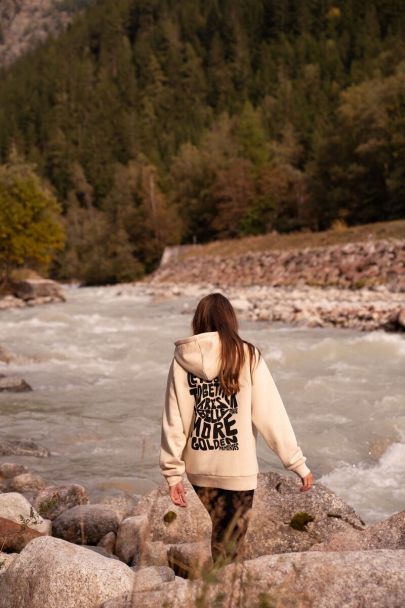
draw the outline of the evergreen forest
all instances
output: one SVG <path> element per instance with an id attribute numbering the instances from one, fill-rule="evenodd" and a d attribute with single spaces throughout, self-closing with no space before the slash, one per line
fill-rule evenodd
<path id="1" fill-rule="evenodd" d="M 96 0 L 76 15 L 63 33 L 44 42 L 0 72 L 0 163 L 16 176 L 16 165 L 30 167 L 57 201 L 65 241 L 52 258 L 50 274 L 63 281 L 75 277 L 85 284 L 111 283 L 139 278 L 157 267 L 165 245 L 197 243 L 271 232 L 322 231 L 341 221 L 346 226 L 405 218 L 405 4 L 399 0 Z"/>

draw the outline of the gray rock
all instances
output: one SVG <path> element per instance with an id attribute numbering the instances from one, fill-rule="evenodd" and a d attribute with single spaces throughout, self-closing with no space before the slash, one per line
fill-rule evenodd
<path id="1" fill-rule="evenodd" d="M 405 604 L 405 550 L 380 549 L 369 551 L 348 551 L 323 553 L 315 552 L 293 552 L 276 555 L 269 555 L 224 567 L 219 570 L 213 569 L 209 578 L 190 581 L 176 579 L 154 590 L 138 593 L 132 598 L 123 596 L 102 604 L 102 608 L 158 608 L 165 606 L 172 608 L 182 608 L 186 606 L 243 606 L 271 606 L 309 608 L 392 608 L 402 608 Z"/>
<path id="2" fill-rule="evenodd" d="M 128 517 L 121 521 L 117 533 L 115 552 L 118 557 L 127 564 L 135 565 L 143 561 L 144 544 L 148 533 L 148 518 L 144 515 Z"/>
<path id="3" fill-rule="evenodd" d="M 99 501 L 97 501 L 97 504 L 102 504 L 110 507 L 123 519 L 134 514 L 134 512 L 136 505 L 140 500 L 140 496 L 136 495 L 129 496 L 123 495 L 121 493 L 117 495 L 110 495 L 103 498 Z"/>
<path id="4" fill-rule="evenodd" d="M 151 542 L 160 541 L 166 544 L 172 544 L 188 542 L 196 542 L 210 535 L 211 525 L 210 517 L 201 502 L 188 480 L 184 478 L 184 483 L 188 504 L 187 508 L 176 507 L 170 499 L 165 479 L 156 488 L 141 498 L 135 509 L 135 515 L 146 515 L 150 523 L 150 533 L 147 540 Z"/>
<path id="5" fill-rule="evenodd" d="M 97 504 L 79 505 L 66 510 L 53 521 L 53 536 L 78 544 L 90 544 L 95 545 L 110 531 L 116 532 L 120 522 L 119 516 L 112 509 L 107 506 Z"/>
<path id="6" fill-rule="evenodd" d="M 50 450 L 42 446 L 39 446 L 34 442 L 30 440 L 14 440 L 0 439 L 0 455 L 24 455 L 37 457 L 41 457 L 41 458 L 50 456 Z"/>
<path id="7" fill-rule="evenodd" d="M 177 575 L 188 579 L 195 578 L 202 575 L 203 570 L 212 564 L 211 550 L 209 542 L 200 541 L 202 542 L 176 544 L 169 547 L 167 555 L 169 565 Z"/>
<path id="8" fill-rule="evenodd" d="M 13 561 L 18 555 L 18 553 L 9 553 L 1 552 L 0 550 L 0 575 L 5 572 L 8 567 L 10 566 Z"/>
<path id="9" fill-rule="evenodd" d="M 394 514 L 385 520 L 367 526 L 364 531 L 354 529 L 343 532 L 338 532 L 332 535 L 327 542 L 321 543 L 313 546 L 310 550 L 317 551 L 342 551 L 363 550 L 386 549 L 405 549 L 405 510 Z"/>
<path id="10" fill-rule="evenodd" d="M 366 541 L 362 548 L 376 548 L 405 549 L 405 510 L 401 511 L 402 512 L 395 513 L 388 518 L 380 522 L 369 525 L 364 534 Z"/>
<path id="11" fill-rule="evenodd" d="M 328 541 L 334 533 L 355 530 L 362 531 L 366 529 L 366 525 L 351 507 L 344 502 L 339 496 L 322 484 L 315 482 L 310 491 L 300 492 L 301 482 L 298 478 L 272 472 L 258 474 L 258 486 L 255 493 L 251 515 L 243 549 L 245 559 L 250 559 L 267 554 L 297 551 L 306 551 L 316 544 Z"/>
<path id="12" fill-rule="evenodd" d="M 0 374 L 0 391 L 19 392 L 27 392 L 33 390 L 31 386 L 22 378 L 17 376 L 5 376 L 4 374 Z"/>
<path id="13" fill-rule="evenodd" d="M 41 537 L 31 541 L 0 577 L 1 590 L 0 599 L 0 608 L 78 608 L 96 607 L 111 598 L 131 591 L 134 579 L 134 572 L 120 561 L 107 558 L 87 549 L 57 538 Z"/>
<path id="14" fill-rule="evenodd" d="M 115 533 L 111 531 L 106 534 L 106 535 L 102 537 L 98 543 L 98 546 L 102 548 L 106 551 L 111 554 L 115 553 L 116 538 L 116 534 Z"/>
<path id="15" fill-rule="evenodd" d="M 68 484 L 70 485 L 52 486 L 47 486 L 36 494 L 33 500 L 33 505 L 42 515 L 48 519 L 53 520 L 65 511 L 77 505 L 88 504 L 89 499 L 85 488 L 78 484 Z"/>
<path id="16" fill-rule="evenodd" d="M 344 250 L 345 245 L 338 245 L 298 248 L 283 250 L 262 250 L 212 256 L 204 253 L 200 245 L 197 256 L 190 252 L 185 258 L 183 252 L 153 272 L 147 279 L 148 284 L 153 286 L 153 295 L 162 297 L 174 287 L 188 297 L 201 287 L 201 277 L 204 276 L 204 287 L 209 286 L 226 288 L 227 294 L 243 318 L 309 326 L 350 327 L 366 331 L 380 328 L 390 331 L 404 331 L 404 324 L 398 316 L 399 311 L 404 309 L 405 280 L 403 270 L 405 259 L 403 239 L 380 239 L 373 242 L 373 247 L 364 247 L 361 242 L 350 243 L 350 250 Z M 306 310 L 294 311 L 295 302 L 300 295 Z M 330 300 L 325 307 L 320 301 L 325 299 Z M 370 302 L 378 304 L 374 310 L 369 306 Z"/>
<path id="17" fill-rule="evenodd" d="M 97 546 L 91 545 L 82 545 L 80 546 L 90 550 L 91 550 L 105 557 L 112 559 L 118 560 L 120 561 L 118 557 L 110 552 L 109 552 L 102 547 L 98 545 Z"/>
<path id="18" fill-rule="evenodd" d="M 50 534 L 51 528 L 51 522 L 40 515 L 27 500 L 24 496 L 16 492 L 7 492 L 0 495 L 0 516 L 11 521 L 19 523 L 30 518 L 29 527 L 31 528 L 45 534 Z"/>
<path id="19" fill-rule="evenodd" d="M 166 545 L 161 541 L 153 541 L 155 542 L 146 541 L 144 547 L 143 558 L 142 563 L 158 566 L 168 566 L 168 550 L 171 545 Z"/>
<path id="20" fill-rule="evenodd" d="M 47 279 L 40 278 L 36 279 L 32 278 L 19 281 L 13 281 L 12 286 L 13 295 L 26 301 L 43 298 L 50 298 L 50 301 L 66 301 L 61 287 L 57 282 Z"/>
<path id="21" fill-rule="evenodd" d="M 18 552 L 22 550 L 32 539 L 42 535 L 41 533 L 22 524 L 16 523 L 11 520 L 4 518 L 0 516 L 0 545 L 2 549 Z"/>
<path id="22" fill-rule="evenodd" d="M 47 482 L 39 475 L 32 473 L 28 472 L 26 473 L 22 473 L 11 478 L 7 484 L 7 490 L 11 492 L 23 492 L 33 490 L 41 490 L 47 486 Z"/>
<path id="23" fill-rule="evenodd" d="M 315 482 L 311 490 L 304 492 L 298 491 L 302 484 L 296 475 L 292 476 L 270 472 L 258 474 L 258 482 L 243 548 L 245 560 L 267 554 L 309 550 L 312 546 L 328 541 L 334 533 L 355 530 L 362 531 L 367 527 L 359 516 L 340 497 L 323 485 Z M 150 532 L 145 543 L 163 542 L 166 546 L 205 541 L 209 541 L 211 533 L 211 519 L 188 480 L 184 479 L 188 504 L 187 508 L 176 507 L 171 501 L 165 480 L 137 504 L 137 512 L 146 516 L 150 523 Z M 304 517 L 315 518 L 300 529 L 293 527 L 295 520 L 300 520 L 300 512 L 305 513 Z M 174 519 L 166 521 L 164 516 L 173 512 Z"/>
<path id="24" fill-rule="evenodd" d="M 28 469 L 22 464 L 4 462 L 4 463 L 0 464 L 0 478 L 6 479 L 10 479 L 20 474 L 28 472 Z"/>
<path id="25" fill-rule="evenodd" d="M 173 571 L 167 567 L 143 567 L 135 571 L 135 576 L 134 585 L 131 593 L 122 595 L 107 601 L 102 604 L 102 608 L 132 608 L 144 605 L 144 601 L 148 601 L 148 594 L 142 592 L 158 589 L 166 590 L 169 584 L 174 584 L 176 587 L 184 585 L 182 581 L 179 583 Z"/>
<path id="26" fill-rule="evenodd" d="M 135 569 L 135 576 L 133 588 L 133 591 L 146 591 L 158 587 L 164 583 L 175 581 L 175 572 L 169 567 L 164 567 L 150 566 L 148 567 L 142 567 Z"/>
<path id="27" fill-rule="evenodd" d="M 130 594 L 125 594 L 116 597 L 101 604 L 98 608 L 185 608 L 194 604 L 189 604 L 190 596 L 189 584 L 186 580 L 176 576 L 174 581 L 164 583 L 157 588 L 147 591 L 138 591 L 133 596 Z"/>
<path id="28" fill-rule="evenodd" d="M 402 608 L 405 604 L 405 550 L 383 550 L 330 552 L 326 553 L 312 552 L 296 552 L 277 555 L 268 555 L 238 564 L 231 564 L 222 569 L 217 576 L 218 582 L 207 585 L 202 581 L 192 581 L 188 583 L 188 595 L 191 603 L 204 593 L 204 606 L 212 606 L 222 598 L 223 606 L 269 606 L 313 608 Z M 161 600 L 162 604 L 171 597 L 161 589 Z"/>
<path id="29" fill-rule="evenodd" d="M 25 497 L 18 493 L 12 492 L 7 492 L 0 495 L 0 548 L 9 550 L 20 551 L 34 538 L 40 535 L 51 535 L 52 523 L 48 520 L 41 517 L 27 500 Z"/>

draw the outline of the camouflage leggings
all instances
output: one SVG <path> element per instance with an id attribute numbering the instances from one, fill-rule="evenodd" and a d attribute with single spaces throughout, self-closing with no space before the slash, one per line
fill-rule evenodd
<path id="1" fill-rule="evenodd" d="M 192 485 L 211 518 L 212 525 L 211 547 L 213 562 L 223 562 L 238 561 L 242 556 L 242 543 L 248 528 L 250 511 L 252 507 L 253 499 L 255 490 L 238 491 Z"/>

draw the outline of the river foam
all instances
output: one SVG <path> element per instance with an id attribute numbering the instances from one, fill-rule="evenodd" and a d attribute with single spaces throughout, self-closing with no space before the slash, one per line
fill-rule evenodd
<path id="1" fill-rule="evenodd" d="M 9 365 L 0 364 L 0 373 L 22 375 L 34 389 L 31 393 L 0 393 L 0 428 L 2 437 L 30 438 L 50 448 L 53 455 L 48 459 L 16 458 L 53 483 L 81 482 L 95 494 L 115 479 L 124 480 L 136 492 L 147 491 L 161 481 L 158 463 L 161 416 L 168 372 L 176 340 L 191 334 L 190 322 L 198 297 L 189 295 L 161 297 L 147 296 L 141 289 L 118 287 L 67 288 L 65 302 L 2 312 L 0 343 L 17 356 Z M 368 333 L 345 329 L 304 328 L 242 320 L 240 326 L 241 336 L 259 346 L 275 380 L 301 446 L 316 480 L 326 484 L 355 508 L 364 520 L 375 521 L 404 508 L 405 380 L 404 376 L 405 342 L 402 335 L 375 331 Z M 278 458 L 259 437 L 258 456 L 261 470 L 273 470 L 287 474 Z M 0 457 L 3 462 L 11 457 Z"/>

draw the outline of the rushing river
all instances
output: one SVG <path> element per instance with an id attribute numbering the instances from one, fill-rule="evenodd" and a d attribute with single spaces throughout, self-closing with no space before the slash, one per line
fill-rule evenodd
<path id="1" fill-rule="evenodd" d="M 51 449 L 51 457 L 1 456 L 0 461 L 22 462 L 31 471 L 42 475 L 50 484 L 81 483 L 86 487 L 93 502 L 106 494 L 125 492 L 142 494 L 156 486 L 162 479 L 158 466 L 161 415 L 167 375 L 176 339 L 190 335 L 191 312 L 199 299 L 183 296 L 160 299 L 149 296 L 142 288 L 134 289 L 131 295 L 118 295 L 119 287 L 65 288 L 66 302 L 0 312 L 0 344 L 22 358 L 8 365 L 0 363 L 0 372 L 22 376 L 35 390 L 25 393 L 0 393 L 0 438 L 32 440 Z M 368 522 L 379 520 L 405 508 L 405 342 L 403 336 L 379 331 L 366 333 L 349 330 L 301 329 L 280 326 L 276 328 L 262 322 L 240 321 L 240 334 L 260 347 L 271 370 L 314 478 L 334 490 Z M 278 459 L 260 438 L 258 444 L 260 471 L 273 470 L 295 476 L 285 471 Z"/>

